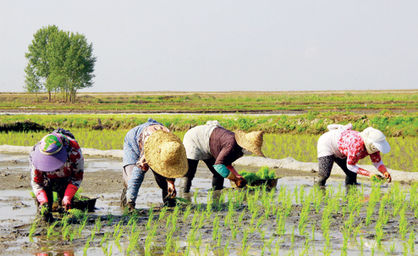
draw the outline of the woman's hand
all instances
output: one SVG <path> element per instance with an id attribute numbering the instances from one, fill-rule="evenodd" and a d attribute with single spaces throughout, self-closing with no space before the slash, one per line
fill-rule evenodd
<path id="1" fill-rule="evenodd" d="M 136 166 L 140 168 L 144 171 L 146 172 L 147 170 L 148 172 L 149 166 L 146 161 L 145 156 L 143 156 L 137 161 Z"/>
<path id="2" fill-rule="evenodd" d="M 390 172 L 386 172 L 383 174 L 386 179 L 387 179 L 388 183 L 390 183 L 392 179 L 391 180 L 391 175 L 388 173 Z"/>
<path id="3" fill-rule="evenodd" d="M 246 186 L 247 185 L 247 181 L 238 173 L 232 165 L 228 165 L 227 167 L 230 172 L 231 180 L 233 180 L 238 188 L 242 188 Z"/>
<path id="4" fill-rule="evenodd" d="M 176 189 L 174 184 L 174 180 L 167 180 L 167 187 L 168 195 L 166 195 L 170 198 L 175 198 L 176 196 Z"/>
<path id="5" fill-rule="evenodd" d="M 241 176 L 239 177 L 237 177 L 236 181 L 235 179 L 235 183 L 238 188 L 242 188 L 246 186 L 247 185 L 247 181 Z"/>
<path id="6" fill-rule="evenodd" d="M 383 174 L 386 179 L 388 182 L 389 183 L 390 183 L 392 179 L 391 180 L 391 176 L 387 170 L 387 168 L 382 164 L 378 167 L 378 171 Z"/>

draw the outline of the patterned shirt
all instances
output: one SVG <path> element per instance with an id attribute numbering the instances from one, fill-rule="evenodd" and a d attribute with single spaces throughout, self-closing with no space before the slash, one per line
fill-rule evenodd
<path id="1" fill-rule="evenodd" d="M 131 165 L 135 165 L 140 158 L 143 154 L 143 147 L 145 140 L 146 134 L 142 132 L 148 127 L 156 125 L 164 126 L 162 124 L 150 118 L 149 118 L 147 122 L 137 126 L 131 129 L 126 135 L 124 139 L 123 152 L 123 166 Z"/>
<path id="2" fill-rule="evenodd" d="M 364 142 L 360 135 L 359 131 L 350 130 L 346 130 L 341 133 L 340 140 L 339 138 L 338 143 L 337 142 L 339 151 L 345 156 L 347 157 L 347 166 L 353 166 L 357 164 L 359 160 L 364 158 L 369 155 L 372 162 L 375 163 L 381 163 L 381 157 L 379 152 L 368 155 L 367 151 L 364 145 Z M 356 168 L 356 172 L 359 167 Z"/>
<path id="3" fill-rule="evenodd" d="M 156 124 L 154 124 L 144 128 L 139 137 L 138 141 L 139 151 L 141 152 L 140 157 L 142 157 L 144 153 L 144 146 L 146 141 L 150 135 L 154 132 L 158 130 L 162 130 L 168 132 L 169 132 L 169 129 L 162 125 Z"/>
<path id="4" fill-rule="evenodd" d="M 69 183 L 79 187 L 82 181 L 84 172 L 84 159 L 79 145 L 76 140 L 68 136 L 61 134 L 59 134 L 68 153 L 68 157 L 67 161 L 64 166 L 59 169 L 55 171 L 49 172 L 43 172 L 36 169 L 33 165 L 31 156 L 35 149 L 36 145 L 34 146 L 30 155 L 31 177 L 31 182 L 32 188 L 35 194 L 44 189 L 44 187 L 55 179 L 67 178 Z"/>

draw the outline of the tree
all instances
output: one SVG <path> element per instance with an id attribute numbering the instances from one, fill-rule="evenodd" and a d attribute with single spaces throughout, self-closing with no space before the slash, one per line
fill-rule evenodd
<path id="1" fill-rule="evenodd" d="M 25 87 L 26 91 L 33 93 L 36 93 L 41 91 L 42 89 L 40 85 L 39 78 L 34 72 L 33 67 L 28 65 L 25 69 L 26 76 L 25 81 Z"/>
<path id="2" fill-rule="evenodd" d="M 72 33 L 59 30 L 57 26 L 48 26 L 42 28 L 36 32 L 25 56 L 28 60 L 28 64 L 25 70 L 26 75 L 25 84 L 25 89 L 29 92 L 36 92 L 42 90 L 47 91 L 51 102 L 51 96 L 52 92 L 62 92 L 65 101 L 75 102 L 77 90 L 92 86 L 94 75 L 94 66 L 96 59 L 93 55 L 93 45 L 88 43 L 84 35 L 76 33 Z"/>

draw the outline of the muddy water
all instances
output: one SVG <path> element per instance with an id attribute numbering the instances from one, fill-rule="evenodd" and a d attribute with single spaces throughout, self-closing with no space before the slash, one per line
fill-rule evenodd
<path id="1" fill-rule="evenodd" d="M 119 206 L 119 199 L 122 186 L 120 160 L 116 159 L 92 158 L 87 158 L 85 164 L 85 177 L 82 184 L 83 194 L 93 197 L 98 197 L 96 212 L 90 214 L 88 223 L 80 238 L 68 241 L 57 238 L 51 239 L 46 239 L 45 234 L 46 227 L 38 227 L 34 233 L 33 242 L 29 237 L 29 231 L 34 220 L 36 211 L 33 200 L 29 195 L 30 188 L 28 170 L 28 160 L 26 155 L 12 154 L 0 154 L 0 188 L 1 192 L 0 205 L 0 255 L 40 255 L 43 251 L 51 255 L 82 255 L 84 251 L 89 255 L 103 255 L 105 247 L 112 250 L 112 255 L 124 255 L 129 245 L 128 230 L 117 243 L 111 239 L 108 246 L 99 243 L 106 233 L 113 233 L 113 229 L 120 220 L 126 224 L 128 217 L 124 216 Z M 261 249 L 267 240 L 272 242 L 272 249 L 265 252 L 268 256 L 276 254 L 274 243 L 279 243 L 279 254 L 302 254 L 306 240 L 304 236 L 298 234 L 297 227 L 299 219 L 300 205 L 295 205 L 294 209 L 286 221 L 285 234 L 280 239 L 276 238 L 274 225 L 263 224 L 264 238 L 258 229 L 247 236 L 251 243 L 251 247 L 247 250 L 248 255 L 260 255 Z M 161 192 L 157 187 L 152 173 L 147 173 L 138 195 L 137 204 L 139 215 L 138 227 L 144 230 L 148 219 L 147 215 L 151 206 L 154 210 L 154 214 L 159 216 L 161 203 Z M 207 198 L 211 185 L 211 175 L 204 165 L 199 165 L 196 176 L 193 181 L 192 192 L 187 194 L 181 192 L 182 182 L 179 178 L 176 182 L 179 196 L 188 199 L 204 206 L 207 202 Z M 301 172 L 277 169 L 277 174 L 284 177 L 278 180 L 277 189 L 284 187 L 291 192 L 303 185 L 306 192 L 311 191 L 315 175 Z M 200 247 L 191 251 L 190 255 L 204 254 L 211 255 L 225 255 L 224 244 L 218 246 L 212 242 L 212 226 L 208 224 L 202 227 Z M 348 255 L 361 255 L 361 246 L 365 254 L 385 255 L 383 251 L 375 251 L 375 241 L 373 235 L 373 230 L 363 230 L 364 234 L 360 247 L 359 242 L 350 242 L 348 246 Z M 387 236 L 383 242 L 383 246 L 391 249 L 394 254 L 401 254 L 404 248 L 396 233 L 398 222 L 394 221 L 385 226 Z M 323 255 L 324 238 L 320 229 L 321 215 L 312 215 L 316 227 L 314 233 L 315 240 L 310 241 L 311 246 L 307 255 Z M 190 228 L 180 220 L 177 227 L 176 246 L 185 253 L 187 246 L 187 236 L 190 232 Z M 343 244 L 343 238 L 340 230 L 331 228 L 330 234 L 332 247 L 331 255 L 340 255 Z M 164 239 L 167 231 L 163 228 L 158 228 L 152 255 L 162 255 L 164 251 Z M 100 218 L 104 223 L 108 222 L 84 250 L 86 242 L 95 224 L 95 219 Z M 234 243 L 229 244 L 228 255 L 240 255 L 244 253 L 241 247 L 242 234 L 240 233 Z M 339 188 L 343 182 L 343 179 L 331 178 L 327 183 L 329 187 Z M 413 227 L 416 233 L 417 219 L 408 215 L 408 224 Z M 249 223 L 251 216 L 244 216 L 242 230 Z M 366 181 L 363 187 L 365 195 L 369 194 L 371 189 Z M 224 229 L 222 236 L 226 240 L 230 235 L 230 230 Z M 215 213 L 224 218 L 227 213 L 224 209 Z M 231 190 L 229 182 L 225 182 L 226 191 Z M 143 253 L 143 249 L 139 248 L 133 253 Z M 383 191 L 387 191 L 389 187 L 386 185 L 381 187 Z M 338 216 L 334 216 L 336 222 L 341 221 Z M 143 245 L 145 237 L 139 239 Z M 309 233 L 312 225 L 307 228 Z M 253 168 L 244 167 L 248 170 Z"/>

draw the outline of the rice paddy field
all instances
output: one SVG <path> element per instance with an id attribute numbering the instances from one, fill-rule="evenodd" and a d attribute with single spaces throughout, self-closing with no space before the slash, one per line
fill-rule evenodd
<path id="1" fill-rule="evenodd" d="M 416 154 L 418 147 L 418 114 L 414 112 L 408 113 L 394 113 L 387 110 L 377 114 L 359 114 L 348 112 L 336 114 L 332 112 L 327 113 L 311 112 L 299 115 L 245 115 L 241 114 L 227 115 L 179 114 L 135 114 L 127 115 L 103 114 L 41 115 L 37 114 L 31 115 L 0 115 L 0 144 L 27 146 L 32 146 L 42 138 L 48 130 L 52 131 L 56 126 L 71 130 L 76 137 L 82 147 L 107 150 L 112 149 L 122 149 L 124 137 L 129 129 L 144 122 L 151 117 L 162 123 L 173 131 L 181 138 L 188 129 L 196 125 L 204 124 L 207 120 L 218 120 L 226 129 L 247 131 L 262 130 L 266 132 L 264 139 L 263 151 L 268 158 L 282 158 L 291 157 L 303 162 L 316 162 L 316 142 L 320 135 L 327 131 L 327 125 L 334 123 L 339 123 L 343 124 L 352 123 L 355 130 L 362 130 L 368 126 L 372 126 L 383 131 L 386 135 L 392 149 L 383 159 L 384 163 L 392 169 L 416 172 L 418 168 L 418 161 Z M 40 131 L 32 131 L 21 127 L 14 132 L 12 127 L 6 132 L 1 132 L 2 127 L 18 122 L 32 121 L 44 128 Z M 360 164 L 370 164 L 370 159 L 362 159 Z"/>
<path id="2" fill-rule="evenodd" d="M 42 223 L 35 218 L 31 224 L 19 226 L 18 231 L 25 235 L 24 244 L 36 252 L 53 252 L 70 255 L 415 255 L 418 211 L 417 184 L 408 187 L 396 183 L 389 187 L 378 184 L 367 184 L 347 191 L 341 186 L 341 182 L 330 181 L 327 190 L 322 190 L 307 184 L 305 179 L 283 178 L 276 189 L 269 190 L 264 187 L 253 189 L 224 189 L 220 193 L 201 188 L 186 196 L 173 208 L 153 206 L 140 209 L 133 213 L 113 211 L 108 208 L 109 213 L 99 210 L 96 214 L 73 210 L 68 214 L 55 215 L 56 221 L 49 224 Z"/>
<path id="3" fill-rule="evenodd" d="M 36 216 L 36 209 L 31 197 L 27 155 L 0 153 L 0 188 L 2 195 L 0 202 L 0 254 L 9 255 L 250 255 L 416 255 L 418 220 L 418 182 L 375 183 L 361 178 L 361 186 L 347 190 L 341 177 L 330 177 L 325 191 L 314 186 L 315 174 L 279 169 L 272 169 L 278 179 L 276 187 L 271 190 L 263 186 L 238 189 L 225 182 L 225 190 L 211 191 L 211 174 L 200 164 L 190 193 L 181 193 L 182 179 L 175 180 L 178 191 L 177 206 L 164 208 L 161 204 L 161 193 L 151 175 L 147 174 L 138 196 L 136 211 L 130 213 L 118 207 L 122 187 L 120 159 L 86 158 L 84 179 L 81 187 L 86 195 L 97 199 L 95 212 L 85 212 L 74 209 L 67 213 L 54 213 L 55 222 L 45 223 Z M 69 129 L 83 148 L 110 149 L 122 149 L 124 137 L 128 130 L 152 117 L 171 129 L 181 138 L 188 129 L 211 120 L 217 120 L 227 129 L 248 131 L 261 130 L 265 131 L 263 151 L 267 157 L 277 159 L 291 157 L 304 162 L 316 162 L 316 142 L 329 124 L 337 123 L 344 124 L 351 123 L 356 131 L 372 126 L 384 132 L 391 147 L 390 153 L 383 156 L 384 164 L 391 169 L 413 172 L 418 172 L 418 137 L 417 90 L 406 91 L 330 92 L 300 93 L 250 93 L 242 92 L 220 93 L 148 93 L 80 94 L 78 104 L 63 104 L 57 94 L 50 103 L 44 94 L 37 95 L 0 93 L 0 111 L 11 113 L 0 115 L 0 144 L 32 146 L 48 132 L 58 127 Z M 24 114 L 18 112 L 44 112 L 47 114 Z M 359 164 L 370 164 L 370 159 L 363 159 Z M 53 114 L 54 111 L 69 112 L 66 114 Z M 72 112 L 88 112 L 84 114 L 69 114 Z M 254 166 L 247 171 L 257 171 Z M 137 114 L 144 111 L 148 114 Z"/>
<path id="4" fill-rule="evenodd" d="M 262 150 L 266 157 L 280 159 L 282 158 L 291 157 L 299 161 L 308 162 L 316 162 L 316 143 L 320 135 L 302 134 L 298 135 L 290 134 L 264 134 L 264 142 Z M 418 152 L 418 137 L 407 136 L 409 137 L 389 137 L 388 140 L 391 146 L 391 151 L 382 157 L 385 165 L 392 169 L 416 172 L 418 169 L 418 159 L 415 154 Z M 88 130 L 76 128 L 71 130 L 82 147 L 106 150 L 113 149 L 122 149 L 124 137 L 129 129 L 107 130 Z M 45 132 L 10 132 L 8 133 L 0 133 L 0 145 L 3 144 L 25 146 L 32 146 L 38 142 L 45 134 Z M 370 159 L 361 159 L 360 164 L 371 164 Z M 174 132 L 181 138 L 183 137 L 185 132 Z"/>

